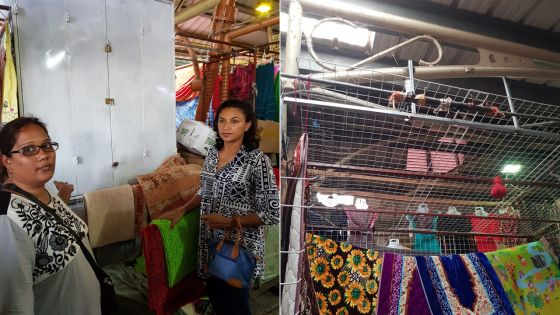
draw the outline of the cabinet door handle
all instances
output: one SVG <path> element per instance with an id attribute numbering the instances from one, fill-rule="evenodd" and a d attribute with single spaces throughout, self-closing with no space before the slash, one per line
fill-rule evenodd
<path id="1" fill-rule="evenodd" d="M 112 167 L 117 167 L 119 164 L 119 162 L 113 162 L 112 165 Z"/>

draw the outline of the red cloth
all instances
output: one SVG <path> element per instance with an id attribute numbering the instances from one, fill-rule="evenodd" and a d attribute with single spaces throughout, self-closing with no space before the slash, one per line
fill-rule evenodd
<path id="1" fill-rule="evenodd" d="M 506 194 L 506 188 L 502 181 L 501 177 L 500 176 L 496 176 L 495 178 L 494 176 L 493 183 L 494 183 L 491 189 L 491 196 L 497 199 L 502 199 Z"/>
<path id="2" fill-rule="evenodd" d="M 195 75 L 193 73 L 193 76 L 186 81 L 176 92 L 176 101 L 185 101 L 190 100 L 198 96 L 199 95 L 199 91 L 193 91 L 191 87 L 191 82 L 195 79 Z M 202 78 L 203 71 L 204 70 L 200 69 L 200 77 Z"/>
<path id="3" fill-rule="evenodd" d="M 240 100 L 247 101 L 251 99 L 253 95 L 253 87 L 252 85 L 255 81 L 255 64 L 250 64 L 245 66 L 236 65 L 234 71 L 230 74 L 229 79 L 229 93 L 231 98 Z"/>
<path id="4" fill-rule="evenodd" d="M 202 297 L 204 289 L 204 283 L 194 272 L 186 276 L 177 284 L 171 289 L 167 287 L 167 277 L 165 259 L 161 235 L 157 226 L 151 224 L 141 229 L 142 246 L 146 263 L 146 270 L 148 281 L 148 298 L 149 308 L 155 311 L 157 315 L 171 315 L 176 310 L 182 306 Z"/>
<path id="5" fill-rule="evenodd" d="M 275 176 L 276 182 L 277 187 L 280 188 L 280 175 L 279 168 L 277 167 L 273 167 L 273 172 Z"/>
<path id="6" fill-rule="evenodd" d="M 472 231 L 476 233 L 482 233 L 495 234 L 500 233 L 500 224 L 499 220 L 495 220 L 484 217 L 479 217 L 477 218 L 471 218 Z M 497 250 L 497 243 L 501 239 L 497 237 L 485 236 L 475 236 L 476 245 L 479 252 L 488 252 Z M 496 217 L 496 214 L 489 214 L 489 217 Z"/>

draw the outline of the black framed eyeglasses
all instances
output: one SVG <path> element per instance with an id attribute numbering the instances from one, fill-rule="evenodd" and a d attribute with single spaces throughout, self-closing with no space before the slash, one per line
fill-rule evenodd
<path id="1" fill-rule="evenodd" d="M 25 146 L 18 150 L 12 151 L 9 153 L 20 153 L 26 156 L 31 156 L 35 155 L 39 153 L 40 149 L 43 149 L 44 152 L 53 152 L 57 150 L 59 146 L 60 145 L 56 142 L 47 142 L 41 145 L 29 145 Z"/>

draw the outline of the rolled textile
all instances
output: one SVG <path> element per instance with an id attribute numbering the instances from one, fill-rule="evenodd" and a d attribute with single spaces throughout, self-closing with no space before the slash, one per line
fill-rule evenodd
<path id="1" fill-rule="evenodd" d="M 542 242 L 538 241 L 516 247 L 485 253 L 490 263 L 496 272 L 503 286 L 516 314 L 557 314 L 560 309 L 560 269 Z"/>
<path id="2" fill-rule="evenodd" d="M 192 198 L 198 189 L 200 184 L 200 175 L 202 168 L 198 165 L 191 164 L 187 165 L 180 165 L 162 166 L 154 173 L 138 176 L 137 178 L 142 188 L 149 214 L 152 220 L 183 206 Z"/>
<path id="3" fill-rule="evenodd" d="M 134 239 L 135 235 L 135 214 L 134 199 L 131 185 L 120 186 L 98 190 L 84 194 L 84 202 L 86 210 L 87 220 L 91 245 L 93 248 L 102 246 L 117 242 Z"/>
<path id="4" fill-rule="evenodd" d="M 135 216 L 135 234 L 139 234 L 141 228 L 145 226 L 149 223 L 149 219 L 148 210 L 146 205 L 142 188 L 140 184 L 132 185 L 132 189 L 134 198 Z"/>
<path id="5" fill-rule="evenodd" d="M 386 252 L 383 256 L 382 270 L 378 296 L 377 315 L 384 315 L 389 314 L 394 315 L 398 314 L 423 315 L 429 315 L 431 314 L 427 299 L 424 293 L 416 264 L 415 258 L 411 256 L 404 256 Z"/>

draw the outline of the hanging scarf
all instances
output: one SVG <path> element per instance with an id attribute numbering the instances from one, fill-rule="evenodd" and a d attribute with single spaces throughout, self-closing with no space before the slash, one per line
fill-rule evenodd
<path id="1" fill-rule="evenodd" d="M 2 91 L 2 112 L 1 119 L 2 123 L 7 123 L 17 118 L 18 118 L 17 84 L 17 80 L 15 67 L 12 52 L 11 34 L 9 22 L 7 21 L 3 42 L 5 48 L 6 58 L 6 62 L 4 72 Z"/>

